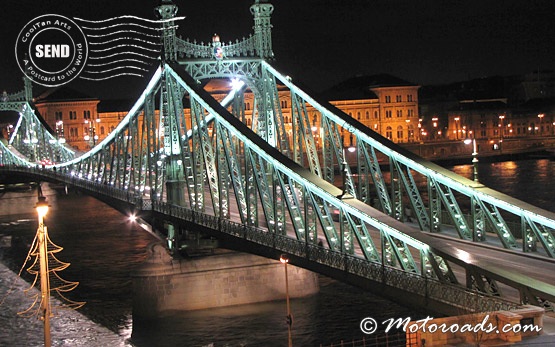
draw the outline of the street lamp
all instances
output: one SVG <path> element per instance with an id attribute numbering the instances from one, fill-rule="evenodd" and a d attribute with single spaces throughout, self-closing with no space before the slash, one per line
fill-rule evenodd
<path id="1" fill-rule="evenodd" d="M 545 115 L 543 114 L 538 114 L 538 118 L 540 118 L 540 135 L 543 135 L 543 119 Z"/>
<path id="2" fill-rule="evenodd" d="M 292 326 L 292 317 L 290 309 L 289 292 L 288 287 L 288 278 L 287 265 L 289 261 L 289 260 L 285 254 L 280 255 L 280 262 L 284 264 L 285 274 L 286 297 L 287 313 L 286 321 L 288 326 L 288 347 L 292 347 L 292 334 L 291 330 Z"/>
<path id="3" fill-rule="evenodd" d="M 42 318 L 44 325 L 44 347 L 51 347 L 50 326 L 50 318 L 51 314 L 50 299 L 50 290 L 48 262 L 47 235 L 47 228 L 44 224 L 44 218 L 48 211 L 49 207 L 39 185 L 38 192 L 38 201 L 35 207 L 37 211 L 39 224 L 38 229 L 39 254 L 40 266 L 41 296 L 40 312 L 42 312 Z"/>
<path id="4" fill-rule="evenodd" d="M 473 159 L 472 158 L 473 168 L 473 180 L 477 182 L 478 180 L 478 171 L 477 166 L 478 160 L 477 156 L 478 154 L 476 141 L 474 136 L 473 135 L 472 139 L 465 139 L 464 142 L 467 145 L 472 143 L 473 149 L 472 155 Z"/>
<path id="5" fill-rule="evenodd" d="M 458 123 L 460 119 L 459 117 L 456 117 L 454 118 L 455 122 L 456 130 L 455 128 L 456 137 L 457 141 L 459 138 L 459 132 L 458 127 L 459 129 L 459 123 Z"/>
<path id="6" fill-rule="evenodd" d="M 435 139 L 436 139 L 436 134 L 440 135 L 437 133 L 438 121 L 438 117 L 433 117 L 432 120 L 433 131 L 432 132 L 432 138 Z"/>

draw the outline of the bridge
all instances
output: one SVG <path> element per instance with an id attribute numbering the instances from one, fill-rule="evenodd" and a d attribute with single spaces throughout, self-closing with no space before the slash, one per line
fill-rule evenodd
<path id="1" fill-rule="evenodd" d="M 555 298 L 555 275 L 552 270 L 555 262 L 555 214 L 507 196 L 425 160 L 391 142 L 318 97 L 311 95 L 274 67 L 271 34 L 272 4 L 256 0 L 250 8 L 254 21 L 254 33 L 247 38 L 226 44 L 216 36 L 208 44 L 180 39 L 176 34 L 176 6 L 165 0 L 156 9 L 162 34 L 162 51 L 141 95 L 113 132 L 89 151 L 79 155 L 56 137 L 33 105 L 31 85 L 26 78 L 23 92 L 2 96 L 0 110 L 19 112 L 19 119 L 8 139 L 0 142 L 0 172 L 28 176 L 36 180 L 61 182 L 76 187 L 116 207 L 154 223 L 164 221 L 168 249 L 175 253 L 190 235 L 215 236 L 224 247 L 276 259 L 286 253 L 293 264 L 375 292 L 400 303 L 430 307 L 443 314 L 479 311 L 509 310 L 528 303 L 552 309 Z M 221 78 L 231 83 L 226 96 L 218 101 L 203 87 L 202 81 Z M 318 148 L 311 128 L 316 120 L 321 127 L 322 143 Z M 247 117 L 245 95 L 253 94 L 252 116 Z M 285 114 L 281 100 L 290 102 L 290 114 Z M 414 221 L 407 220 L 406 207 L 410 208 Z M 355 161 L 347 162 L 347 153 L 354 153 Z M 349 135 L 349 146 L 345 144 L 344 133 Z M 38 164 L 46 160 L 55 164 Z"/>

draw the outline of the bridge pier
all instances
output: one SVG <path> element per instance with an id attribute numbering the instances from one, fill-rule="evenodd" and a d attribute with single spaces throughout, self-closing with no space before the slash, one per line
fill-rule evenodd
<path id="1" fill-rule="evenodd" d="M 283 264 L 278 261 L 244 253 L 230 252 L 203 257 L 184 259 L 173 259 L 164 246 L 158 243 L 149 245 L 149 257 L 139 268 L 132 273 L 133 289 L 133 318 L 140 320 L 154 319 L 167 310 L 196 310 L 285 299 L 285 276 Z M 319 291 L 317 274 L 301 268 L 289 266 L 288 273 L 290 298 L 311 296 Z"/>

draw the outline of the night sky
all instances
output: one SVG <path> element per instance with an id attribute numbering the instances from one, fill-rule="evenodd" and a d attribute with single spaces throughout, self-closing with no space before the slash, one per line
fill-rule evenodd
<path id="1" fill-rule="evenodd" d="M 486 76 L 524 74 L 539 69 L 555 69 L 555 0 L 549 0 L 287 0 L 272 0 L 275 9 L 272 17 L 274 50 L 277 68 L 316 91 L 321 91 L 349 77 L 362 74 L 388 73 L 417 84 L 439 84 Z M 14 45 L 19 30 L 29 21 L 37 16 L 50 13 L 99 20 L 118 15 L 129 14 L 154 19 L 153 10 L 159 1 L 115 0 L 51 0 L 35 1 L 10 0 L 2 2 L 0 17 L 2 28 L 0 72 L 0 89 L 14 92 L 22 88 L 21 73 L 15 62 Z M 201 1 L 174 0 L 179 7 L 178 15 L 188 17 L 179 23 L 178 35 L 208 42 L 214 33 L 218 33 L 224 42 L 250 35 L 253 23 L 249 8 L 253 0 L 205 0 Z M 137 78 L 119 78 L 108 83 L 73 81 L 69 87 L 102 97 L 130 97 L 139 93 L 147 82 Z"/>

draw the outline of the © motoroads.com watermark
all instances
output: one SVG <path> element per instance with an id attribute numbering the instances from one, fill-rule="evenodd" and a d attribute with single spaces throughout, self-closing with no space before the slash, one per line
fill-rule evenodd
<path id="1" fill-rule="evenodd" d="M 384 327 L 383 331 L 387 333 L 394 329 L 401 329 L 405 332 L 414 333 L 418 332 L 429 333 L 433 333 L 438 332 L 443 333 L 472 332 L 476 333 L 495 334 L 513 332 L 511 333 L 530 332 L 540 332 L 542 327 L 532 324 L 505 324 L 501 326 L 497 326 L 489 322 L 490 316 L 486 315 L 481 322 L 458 324 L 460 323 L 437 323 L 433 322 L 434 317 L 429 317 L 411 322 L 411 317 L 401 318 L 393 318 L 387 319 L 379 323 L 373 318 L 367 317 L 361 320 L 360 325 L 361 331 L 366 334 L 372 334 L 376 332 L 380 326 Z"/>

